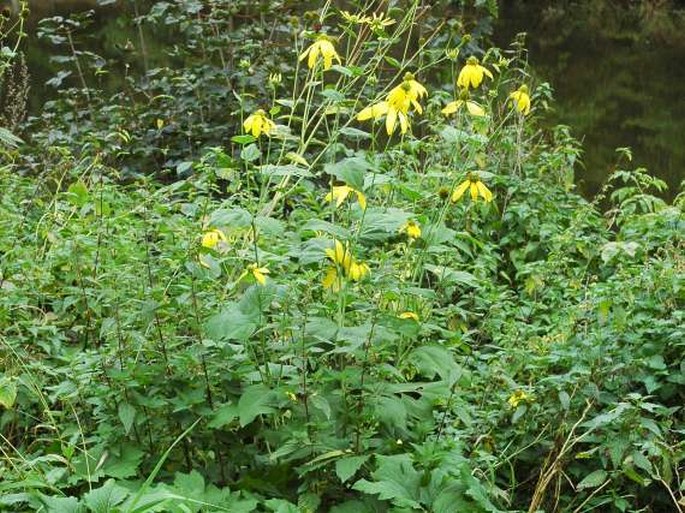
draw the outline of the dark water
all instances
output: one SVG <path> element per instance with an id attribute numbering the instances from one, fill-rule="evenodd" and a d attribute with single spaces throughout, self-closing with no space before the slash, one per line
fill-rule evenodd
<path id="1" fill-rule="evenodd" d="M 632 147 L 633 162 L 623 167 L 644 167 L 669 184 L 669 196 L 673 197 L 685 175 L 685 8 L 684 4 L 648 1 L 628 3 L 608 2 L 501 1 L 500 18 L 496 24 L 495 39 L 499 46 L 506 47 L 517 32 L 526 32 L 530 64 L 538 81 L 549 81 L 554 88 L 556 103 L 548 121 L 569 125 L 574 135 L 583 141 L 583 167 L 576 168 L 576 180 L 581 191 L 590 194 L 596 192 L 607 175 L 617 164 L 616 147 Z"/>
<path id="2" fill-rule="evenodd" d="M 581 191 L 589 195 L 595 193 L 617 162 L 616 147 L 632 147 L 634 159 L 630 167 L 643 166 L 667 182 L 672 196 L 685 176 L 685 13 L 685 6 L 645 0 L 633 3 L 589 0 L 582 1 L 500 0 L 500 16 L 495 25 L 493 39 L 498 46 L 506 48 L 518 32 L 526 32 L 530 66 L 537 82 L 549 81 L 555 90 L 554 110 L 546 115 L 546 124 L 562 123 L 570 126 L 574 135 L 583 141 L 583 164 L 576 169 L 577 182 Z M 108 73 L 99 75 L 100 87 L 117 91 L 127 73 L 143 71 L 139 35 L 131 22 L 135 1 L 96 9 L 87 28 L 76 33 L 75 45 L 106 57 Z M 87 6 L 96 6 L 96 0 L 37 0 L 32 3 L 33 18 L 29 25 L 29 62 L 34 79 L 30 110 L 37 113 L 44 101 L 54 96 L 55 88 L 44 84 L 60 68 L 50 57 L 67 53 L 64 43 L 61 48 L 37 40 L 38 19 L 47 16 L 66 16 Z M 158 61 L 163 60 L 165 41 L 147 34 L 145 42 L 147 54 Z M 139 0 L 138 7 L 144 11 L 146 2 Z"/>

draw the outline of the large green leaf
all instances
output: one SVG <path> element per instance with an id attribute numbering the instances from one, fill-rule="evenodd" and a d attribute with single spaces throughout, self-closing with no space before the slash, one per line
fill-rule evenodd
<path id="1" fill-rule="evenodd" d="M 249 387 L 244 391 L 239 400 L 238 407 L 239 422 L 242 428 L 254 421 L 257 416 L 264 414 L 269 414 L 274 412 L 273 403 L 273 391 L 262 384 L 257 384 Z"/>

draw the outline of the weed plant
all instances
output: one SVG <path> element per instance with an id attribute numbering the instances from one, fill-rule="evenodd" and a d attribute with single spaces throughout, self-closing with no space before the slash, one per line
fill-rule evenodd
<path id="1" fill-rule="evenodd" d="M 0 511 L 70 512 L 494 512 L 683 511 L 685 501 L 683 454 L 685 385 L 683 193 L 670 205 L 658 197 L 665 185 L 642 170 L 629 170 L 630 151 L 619 152 L 617 168 L 599 198 L 589 202 L 573 192 L 573 168 L 582 151 L 565 126 L 541 133 L 535 122 L 550 100 L 547 86 L 530 77 L 522 47 L 481 49 L 468 35 L 449 37 L 456 27 L 422 25 L 428 6 L 416 1 L 390 3 L 387 10 L 367 1 L 348 13 L 325 3 L 290 34 L 290 43 L 271 54 L 265 11 L 253 26 L 254 41 L 231 47 L 213 46 L 241 12 L 218 0 L 206 11 L 199 2 L 157 3 L 147 17 L 168 20 L 209 54 L 192 84 L 155 82 L 152 70 L 140 87 L 147 101 L 123 102 L 124 92 L 106 102 L 83 89 L 68 91 L 37 120 L 27 146 L 3 149 L 0 185 Z M 177 174 L 158 177 L 142 168 L 156 154 Z M 448 86 L 431 85 L 434 69 L 450 70 Z M 232 122 L 223 126 L 206 117 L 223 109 Z M 190 150 L 205 135 L 217 143 Z M 258 49 L 265 61 L 240 56 Z M 209 106 L 226 90 L 232 98 Z"/>

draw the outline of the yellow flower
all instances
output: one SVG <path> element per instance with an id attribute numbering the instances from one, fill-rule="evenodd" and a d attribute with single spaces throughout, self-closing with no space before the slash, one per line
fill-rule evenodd
<path id="1" fill-rule="evenodd" d="M 226 236 L 221 230 L 217 229 L 213 229 L 204 233 L 202 237 L 201 244 L 203 247 L 211 249 L 215 247 L 221 241 L 226 242 L 227 240 Z"/>
<path id="2" fill-rule="evenodd" d="M 353 281 L 359 281 L 365 277 L 370 271 L 368 265 L 364 263 L 359 263 L 353 260 L 352 260 L 350 264 L 349 268 L 347 272 L 347 276 Z"/>
<path id="3" fill-rule="evenodd" d="M 420 115 L 423 111 L 419 100 L 428 94 L 425 87 L 417 81 L 411 73 L 406 73 L 402 83 L 391 90 L 388 95 L 386 100 L 377 103 L 362 109 L 357 116 L 358 120 L 362 121 L 370 119 L 378 120 L 384 115 L 386 115 L 386 130 L 389 136 L 393 134 L 399 120 L 400 129 L 402 134 L 406 133 L 410 125 L 408 115 L 412 106 Z"/>
<path id="4" fill-rule="evenodd" d="M 323 287 L 326 289 L 330 289 L 334 292 L 338 292 L 342 287 L 342 277 L 339 273 L 337 267 L 329 267 L 327 272 L 322 282 Z"/>
<path id="5" fill-rule="evenodd" d="M 410 319 L 419 322 L 419 316 L 415 313 L 410 311 L 406 311 L 402 313 L 397 316 L 401 319 Z"/>
<path id="6" fill-rule="evenodd" d="M 370 27 L 372 30 L 377 31 L 394 24 L 395 20 L 386 16 L 385 14 L 381 13 L 379 14 L 373 13 L 371 18 L 367 18 L 365 21 Z"/>
<path id="7" fill-rule="evenodd" d="M 333 249 L 329 248 L 325 250 L 325 254 L 330 258 L 332 262 L 343 269 L 347 273 L 352 262 L 352 258 L 348 244 L 343 245 L 343 243 L 337 240 L 335 240 Z"/>
<path id="8" fill-rule="evenodd" d="M 353 188 L 346 185 L 341 186 L 333 186 L 331 191 L 325 196 L 324 200 L 328 202 L 335 200 L 337 208 L 343 203 L 350 193 L 354 192 L 356 194 L 357 200 L 361 208 L 365 211 L 367 204 L 366 198 L 363 193 Z"/>
<path id="9" fill-rule="evenodd" d="M 526 402 L 530 401 L 531 397 L 522 390 L 516 390 L 509 398 L 507 402 L 512 408 L 516 408 L 522 402 Z"/>
<path id="10" fill-rule="evenodd" d="M 329 267 L 325 276 L 322 282 L 324 288 L 329 288 L 336 292 L 341 289 L 343 276 L 353 281 L 361 281 L 370 271 L 368 264 L 356 262 L 352 256 L 348 243 L 347 245 L 335 239 L 333 248 L 329 248 L 325 250 L 325 254 L 332 262 L 334 266 Z"/>
<path id="11" fill-rule="evenodd" d="M 427 91 L 424 86 L 414 79 L 414 75 L 410 73 L 406 73 L 402 83 L 394 88 L 389 92 L 387 100 L 390 107 L 405 114 L 409 112 L 410 104 L 420 114 L 423 112 L 418 100 L 427 95 Z"/>
<path id="12" fill-rule="evenodd" d="M 467 59 L 467 62 L 460 72 L 457 79 L 457 85 L 460 87 L 467 88 L 471 87 L 475 89 L 480 85 L 483 80 L 484 75 L 493 80 L 493 74 L 486 68 L 481 65 L 476 57 L 472 56 Z"/>
<path id="13" fill-rule="evenodd" d="M 257 138 L 263 133 L 267 136 L 275 127 L 274 122 L 267 117 L 265 111 L 261 109 L 247 117 L 244 122 L 243 125 L 245 132 L 252 133 L 253 136 Z"/>
<path id="14" fill-rule="evenodd" d="M 341 65 L 341 60 L 332 42 L 327 36 L 322 34 L 318 36 L 317 40 L 311 45 L 299 56 L 299 60 L 301 61 L 308 57 L 307 63 L 309 68 L 312 69 L 316 66 L 319 56 L 323 57 L 323 64 L 324 70 L 330 69 L 334 59 Z"/>
<path id="15" fill-rule="evenodd" d="M 263 286 L 266 282 L 266 276 L 271 272 L 265 267 L 259 267 L 257 263 L 249 264 L 247 269 L 252 275 L 259 284 Z"/>
<path id="16" fill-rule="evenodd" d="M 406 233 L 410 239 L 417 239 L 421 237 L 421 229 L 419 224 L 415 221 L 409 219 L 400 229 L 400 233 Z"/>
<path id="17" fill-rule="evenodd" d="M 477 103 L 470 100 L 470 95 L 467 89 L 462 89 L 457 100 L 449 103 L 440 111 L 445 115 L 453 114 L 461 108 L 465 108 L 471 115 L 481 117 L 485 116 L 485 110 Z"/>
<path id="18" fill-rule="evenodd" d="M 531 102 L 530 97 L 528 91 L 528 87 L 525 85 L 521 85 L 517 91 L 512 92 L 509 96 L 509 98 L 515 107 L 517 111 L 522 113 L 525 115 L 529 114 L 531 109 Z"/>
<path id="19" fill-rule="evenodd" d="M 370 22 L 371 18 L 365 15 L 359 14 L 353 14 L 348 11 L 341 11 L 341 16 L 347 23 L 352 24 L 365 24 Z"/>
<path id="20" fill-rule="evenodd" d="M 468 188 L 473 201 L 476 201 L 480 195 L 486 202 L 491 202 L 493 197 L 492 193 L 478 177 L 470 173 L 468 178 L 454 189 L 451 198 L 451 202 L 457 202 L 463 195 Z"/>
<path id="21" fill-rule="evenodd" d="M 481 117 L 485 116 L 485 110 L 478 104 L 470 100 L 462 100 L 461 99 L 448 103 L 441 111 L 444 115 L 448 115 L 457 112 L 460 108 L 465 107 L 468 112 L 473 116 Z"/>

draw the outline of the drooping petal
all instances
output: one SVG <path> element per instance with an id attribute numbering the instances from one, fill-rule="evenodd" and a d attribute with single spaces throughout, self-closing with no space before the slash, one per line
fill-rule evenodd
<path id="1" fill-rule="evenodd" d="M 470 189 L 469 187 L 471 199 L 474 201 L 476 201 L 478 197 L 478 191 L 477 182 L 470 181 L 470 185 Z"/>
<path id="2" fill-rule="evenodd" d="M 329 267 L 325 276 L 322 281 L 323 287 L 327 289 L 331 289 L 336 293 L 340 288 L 340 281 L 336 267 Z"/>
<path id="3" fill-rule="evenodd" d="M 320 42 L 317 41 L 312 44 L 309 51 L 308 66 L 311 70 L 315 67 L 318 57 L 321 52 Z"/>
<path id="4" fill-rule="evenodd" d="M 355 190 L 356 196 L 357 196 L 357 200 L 362 210 L 366 210 L 367 202 L 366 197 L 362 192 L 358 191 Z"/>
<path id="5" fill-rule="evenodd" d="M 471 115 L 481 117 L 485 116 L 485 110 L 481 106 L 476 103 L 472 101 L 466 101 L 465 103 L 468 111 Z"/>
<path id="6" fill-rule="evenodd" d="M 477 187 L 480 194 L 486 202 L 491 202 L 493 198 L 492 192 L 491 192 L 483 182 L 479 181 L 477 182 L 476 183 Z"/>
<path id="7" fill-rule="evenodd" d="M 408 118 L 406 114 L 402 112 L 399 112 L 398 115 L 400 122 L 401 129 L 401 133 L 404 134 L 406 133 L 409 125 Z"/>
<path id="8" fill-rule="evenodd" d="M 455 113 L 458 109 L 462 102 L 462 100 L 457 100 L 455 101 L 449 102 L 441 111 L 442 114 L 447 115 Z"/>
<path id="9" fill-rule="evenodd" d="M 396 126 L 397 116 L 398 111 L 394 107 L 390 107 L 387 114 L 386 121 L 386 130 L 388 135 L 392 135 Z"/>
<path id="10" fill-rule="evenodd" d="M 480 66 L 481 69 L 484 74 L 491 79 L 494 79 L 493 74 L 486 68 L 482 66 Z"/>
<path id="11" fill-rule="evenodd" d="M 470 180 L 465 180 L 465 181 L 460 184 L 460 185 L 456 187 L 452 194 L 451 199 L 452 202 L 457 202 L 463 195 L 470 184 Z"/>

